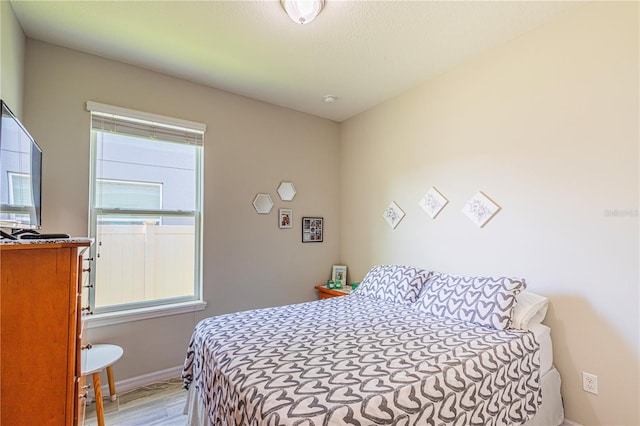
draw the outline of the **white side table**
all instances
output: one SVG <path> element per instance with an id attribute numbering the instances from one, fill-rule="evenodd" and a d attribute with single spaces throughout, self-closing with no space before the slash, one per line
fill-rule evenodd
<path id="1" fill-rule="evenodd" d="M 106 368 L 111 399 L 113 402 L 117 398 L 113 376 L 112 365 L 122 357 L 123 353 L 123 349 L 117 345 L 107 344 L 96 344 L 82 351 L 81 372 L 83 376 L 91 374 L 93 382 L 96 404 L 96 415 L 99 426 L 104 426 L 104 411 L 100 379 L 100 372 Z"/>

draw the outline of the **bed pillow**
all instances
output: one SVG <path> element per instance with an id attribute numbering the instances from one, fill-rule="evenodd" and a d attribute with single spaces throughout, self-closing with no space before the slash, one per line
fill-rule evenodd
<path id="1" fill-rule="evenodd" d="M 457 319 L 501 330 L 509 329 L 512 322 L 512 312 L 516 304 L 516 296 L 526 288 L 526 284 L 523 279 L 502 277 L 468 277 L 438 273 L 433 273 L 419 298 L 413 306 L 422 311 L 438 317 Z"/>
<path id="2" fill-rule="evenodd" d="M 411 304 L 416 301 L 420 292 L 427 282 L 430 276 L 431 272 L 418 268 L 400 265 L 376 265 L 366 275 L 358 287 L 353 293 L 396 303 Z"/>
<path id="3" fill-rule="evenodd" d="M 548 307 L 549 300 L 545 297 L 529 291 L 523 291 L 516 297 L 517 303 L 513 311 L 513 319 L 511 327 L 515 329 L 528 330 L 533 325 L 541 323 L 545 318 Z"/>

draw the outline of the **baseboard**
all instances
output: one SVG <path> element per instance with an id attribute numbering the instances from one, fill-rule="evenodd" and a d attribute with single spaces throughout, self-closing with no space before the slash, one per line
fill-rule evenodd
<path id="1" fill-rule="evenodd" d="M 180 377 L 183 367 L 182 365 L 154 372 L 115 382 L 116 393 L 122 393 L 155 383 L 164 381 Z M 109 394 L 108 381 L 101 378 L 102 386 L 101 386 L 103 397 L 108 398 Z M 85 378 L 89 383 L 91 379 L 89 376 Z M 90 396 L 93 397 L 93 392 L 90 392 Z"/>
<path id="2" fill-rule="evenodd" d="M 561 426 L 582 426 L 582 425 L 576 422 L 565 418 Z"/>

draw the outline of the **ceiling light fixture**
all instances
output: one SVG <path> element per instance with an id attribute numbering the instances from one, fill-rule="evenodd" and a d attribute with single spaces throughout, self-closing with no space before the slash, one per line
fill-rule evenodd
<path id="1" fill-rule="evenodd" d="M 324 5 L 324 0 L 281 0 L 281 4 L 288 15 L 294 22 L 301 24 L 307 24 L 314 20 L 321 11 Z"/>
<path id="2" fill-rule="evenodd" d="M 325 103 L 330 103 L 328 104 L 335 102 L 337 99 L 338 98 L 334 95 L 327 95 L 323 97 Z"/>

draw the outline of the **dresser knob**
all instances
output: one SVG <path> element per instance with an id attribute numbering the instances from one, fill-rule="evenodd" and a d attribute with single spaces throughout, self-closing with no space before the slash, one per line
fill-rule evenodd
<path id="1" fill-rule="evenodd" d="M 91 267 L 87 268 L 83 268 L 82 271 L 85 272 L 91 272 Z"/>
<path id="2" fill-rule="evenodd" d="M 82 350 L 89 349 L 93 348 L 92 347 L 92 344 L 89 343 L 81 347 Z"/>
<path id="3" fill-rule="evenodd" d="M 89 306 L 81 308 L 81 311 L 87 311 L 86 314 L 89 315 L 93 315 L 93 311 L 92 313 L 91 308 L 92 307 Z"/>

